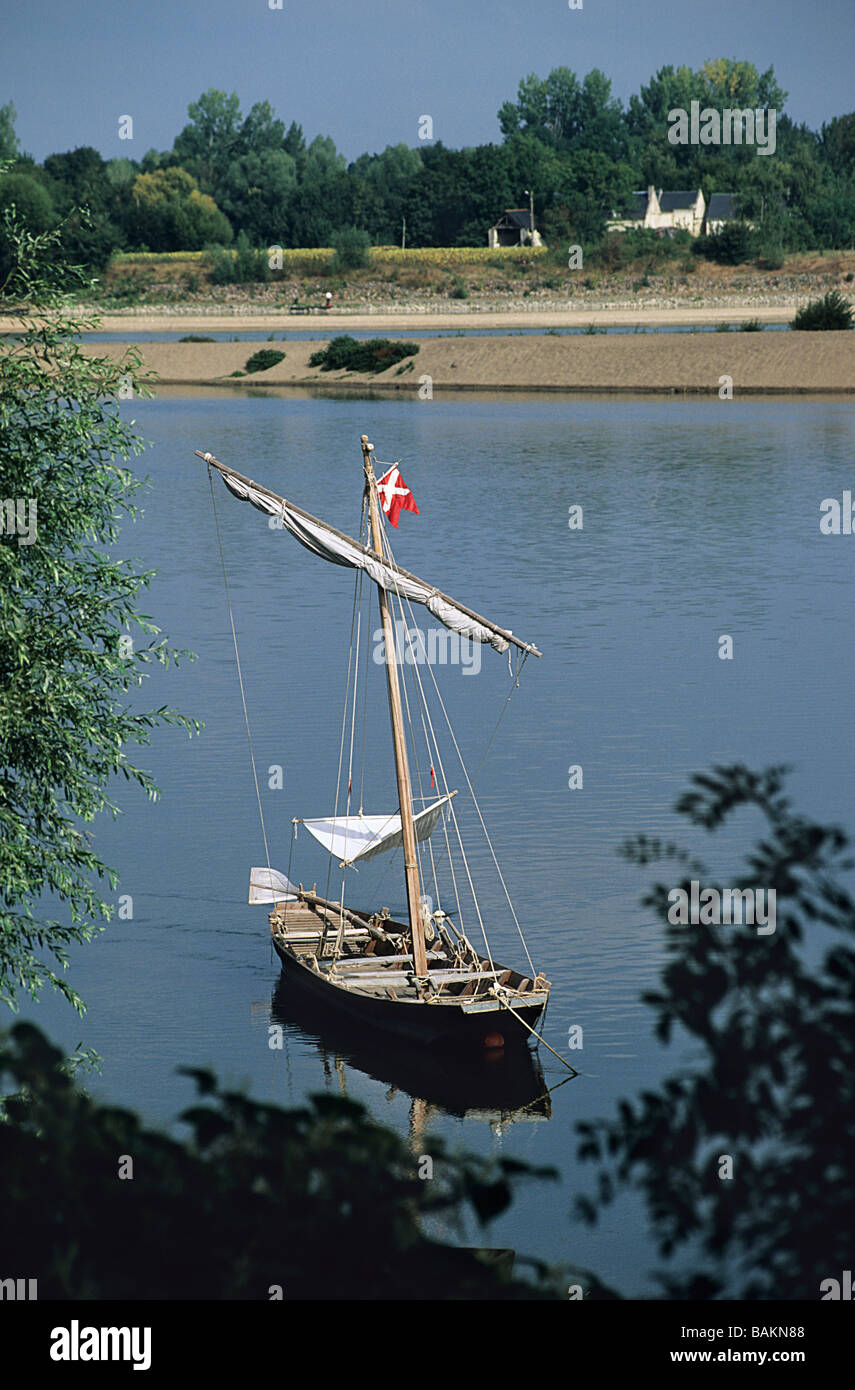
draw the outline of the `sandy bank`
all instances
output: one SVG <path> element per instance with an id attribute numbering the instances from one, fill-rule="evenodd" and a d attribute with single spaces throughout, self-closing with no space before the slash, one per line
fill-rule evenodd
<path id="1" fill-rule="evenodd" d="M 780 306 L 700 307 L 668 308 L 489 311 L 405 311 L 390 313 L 360 311 L 290 315 L 286 312 L 170 313 L 142 309 L 100 316 L 100 331 L 112 333 L 163 332 L 204 335 L 212 332 L 363 331 L 397 335 L 427 330 L 526 329 L 573 328 L 646 325 L 683 327 L 726 322 L 737 324 L 753 317 L 763 322 L 790 322 L 796 310 L 796 303 Z M 21 322 L 0 315 L 0 334 L 19 331 Z"/>
<path id="2" fill-rule="evenodd" d="M 326 373 L 308 366 L 308 358 L 319 344 L 303 341 L 276 344 L 286 355 L 283 361 L 263 372 L 233 379 L 259 344 L 217 342 L 196 344 L 151 342 L 140 345 L 146 367 L 156 372 L 165 385 L 278 386 L 322 385 L 416 392 L 426 376 L 435 392 L 446 390 L 696 392 L 718 394 L 721 376 L 732 377 L 733 393 L 855 393 L 855 331 L 831 333 L 689 334 L 555 337 L 551 336 L 422 339 L 419 354 L 377 376 L 340 372 Z M 116 358 L 125 350 L 122 344 L 96 344 L 90 351 Z"/>

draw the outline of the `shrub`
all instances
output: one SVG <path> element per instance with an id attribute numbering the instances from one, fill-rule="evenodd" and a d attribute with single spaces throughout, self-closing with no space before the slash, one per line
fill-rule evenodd
<path id="1" fill-rule="evenodd" d="M 371 240 L 367 232 L 362 229 L 354 227 L 346 227 L 332 235 L 331 242 L 335 253 L 331 265 L 332 272 L 365 268 L 369 263 L 369 255 L 371 247 Z"/>
<path id="2" fill-rule="evenodd" d="M 182 342 L 199 343 L 205 342 L 208 343 L 216 341 L 213 337 L 198 335 L 188 335 L 183 337 L 178 341 Z"/>
<path id="3" fill-rule="evenodd" d="M 278 349 L 264 348 L 257 351 L 249 357 L 245 364 L 245 371 L 250 373 L 268 370 L 284 359 L 286 354 Z"/>
<path id="4" fill-rule="evenodd" d="M 268 257 L 266 251 L 253 249 L 246 234 L 241 232 L 237 238 L 235 251 L 231 251 L 221 248 L 213 250 L 208 256 L 209 282 L 216 285 L 239 283 L 269 282 L 271 273 Z"/>
<path id="5" fill-rule="evenodd" d="M 465 281 L 459 276 L 455 276 L 452 281 L 452 285 L 449 291 L 450 297 L 461 300 L 469 298 L 469 290 Z"/>
<path id="6" fill-rule="evenodd" d="M 695 253 L 721 264 L 733 265 L 742 264 L 752 257 L 754 238 L 751 230 L 745 223 L 734 221 L 728 223 L 715 235 L 697 238 L 694 247 Z"/>
<path id="7" fill-rule="evenodd" d="M 851 303 L 836 290 L 831 290 L 823 297 L 812 301 L 798 310 L 790 325 L 791 329 L 805 331 L 835 331 L 851 329 L 853 312 Z"/>
<path id="8" fill-rule="evenodd" d="M 760 332 L 764 330 L 761 322 L 755 318 L 744 322 L 739 325 L 739 331 L 746 332 Z"/>
<path id="9" fill-rule="evenodd" d="M 380 338 L 361 341 L 356 340 L 348 335 L 341 335 L 332 339 L 325 347 L 312 354 L 307 361 L 310 366 L 319 366 L 323 371 L 344 370 L 368 373 L 380 373 L 405 358 L 414 355 L 419 352 L 419 345 L 411 342 L 395 341 Z"/>

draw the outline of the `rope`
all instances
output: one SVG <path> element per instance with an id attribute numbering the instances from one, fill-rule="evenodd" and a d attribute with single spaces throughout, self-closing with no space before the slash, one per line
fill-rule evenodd
<path id="1" fill-rule="evenodd" d="M 267 865 L 269 876 L 271 872 L 270 856 L 254 752 L 238 646 L 223 546 L 214 492 L 211 466 L 209 462 L 208 474 L 216 532 L 224 582 L 228 610 L 244 717 L 250 753 L 251 763 Z"/>
<path id="2" fill-rule="evenodd" d="M 557 1057 L 571 1072 L 575 1077 L 580 1073 L 570 1064 L 531 1026 L 521 1016 L 502 996 L 498 987 L 494 985 L 489 990 L 505 1008 L 513 1014 L 523 1026 Z"/>
<path id="3" fill-rule="evenodd" d="M 475 796 L 473 784 L 469 777 L 463 758 L 434 675 L 429 664 L 429 670 L 434 688 L 441 708 L 465 778 L 473 804 L 486 839 L 489 850 L 506 898 L 507 903 L 517 929 L 527 960 L 534 976 L 536 971 L 525 941 L 524 935 L 503 876 L 479 805 Z M 469 873 L 468 865 L 463 848 L 461 839 L 460 844 L 467 875 L 475 904 L 477 914 L 484 938 L 488 956 L 492 961 L 484 927 L 476 897 Z M 384 527 L 384 538 L 390 558 L 394 561 L 394 557 Z M 416 670 L 416 676 L 422 695 L 423 704 L 426 709 L 420 674 Z M 395 587 L 400 603 L 404 602 L 395 577 Z M 452 805 L 452 816 L 456 829 L 458 824 L 456 813 Z M 409 600 L 406 602 L 414 622 L 415 620 Z M 428 712 L 428 717 L 433 733 L 433 726 Z M 458 827 L 458 840 L 460 838 Z M 503 710 L 500 720 L 504 712 Z"/>

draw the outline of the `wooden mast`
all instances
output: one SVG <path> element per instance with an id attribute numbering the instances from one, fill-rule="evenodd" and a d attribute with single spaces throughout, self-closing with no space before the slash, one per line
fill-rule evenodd
<path id="1" fill-rule="evenodd" d="M 412 936 L 415 974 L 419 977 L 426 977 L 428 973 L 421 902 L 421 895 L 412 807 L 412 798 L 399 685 L 393 620 L 386 591 L 378 585 L 378 593 L 385 640 L 386 668 L 401 818 L 405 873 L 410 925 Z M 376 481 L 371 460 L 371 448 L 366 435 L 362 435 L 361 443 L 369 502 L 369 511 L 374 551 L 383 559 L 383 552 Z"/>

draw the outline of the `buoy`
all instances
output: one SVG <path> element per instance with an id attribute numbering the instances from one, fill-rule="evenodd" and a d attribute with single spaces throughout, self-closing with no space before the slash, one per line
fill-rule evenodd
<path id="1" fill-rule="evenodd" d="M 489 1034 L 484 1037 L 483 1042 L 484 1046 L 489 1049 L 500 1048 L 504 1047 L 504 1039 L 502 1035 L 494 1032 Z"/>

